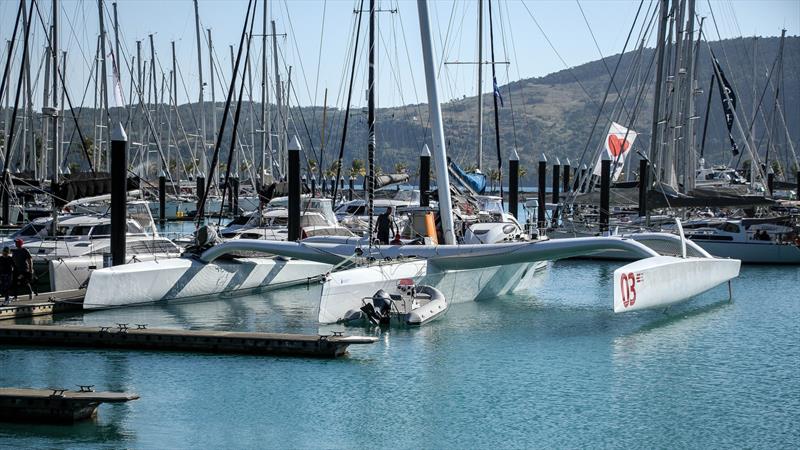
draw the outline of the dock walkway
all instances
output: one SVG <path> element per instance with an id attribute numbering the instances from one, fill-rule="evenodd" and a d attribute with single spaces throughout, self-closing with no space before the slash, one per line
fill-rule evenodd
<path id="1" fill-rule="evenodd" d="M 358 344 L 369 344 L 377 341 L 376 337 L 343 336 L 339 332 L 331 336 L 249 332 L 237 332 L 202 330 L 149 329 L 143 324 L 118 324 L 112 327 L 94 327 L 38 325 L 0 325 L 0 344 L 9 345 L 75 347 L 158 350 L 267 355 L 300 356 L 326 358 L 334 358 L 344 355 L 349 345 Z"/>
<path id="2" fill-rule="evenodd" d="M 138 399 L 139 395 L 130 393 L 104 392 L 94 392 L 91 386 L 80 386 L 80 391 L 70 391 L 62 388 L 40 389 L 14 388 L 0 388 L 0 420 L 13 421 L 28 421 L 69 422 L 86 419 L 93 417 L 100 403 L 119 403 Z"/>
<path id="3" fill-rule="evenodd" d="M 35 316 L 50 315 L 81 310 L 85 291 L 80 289 L 73 290 L 52 292 L 38 294 L 29 299 L 27 295 L 18 297 L 20 298 L 7 304 L 3 304 L 3 299 L 0 297 L 0 321 Z"/>

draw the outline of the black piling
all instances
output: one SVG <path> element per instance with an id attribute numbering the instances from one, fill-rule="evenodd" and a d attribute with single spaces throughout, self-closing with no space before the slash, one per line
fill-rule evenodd
<path id="1" fill-rule="evenodd" d="M 239 208 L 239 203 L 240 181 L 238 176 L 230 177 L 230 196 L 231 214 L 235 216 L 238 214 Z"/>
<path id="2" fill-rule="evenodd" d="M 638 214 L 640 217 L 644 217 L 648 215 L 647 194 L 649 187 L 649 161 L 646 159 L 641 159 L 639 163 L 639 181 Z"/>
<path id="3" fill-rule="evenodd" d="M 420 154 L 419 173 L 420 206 L 425 207 L 429 206 L 430 202 L 430 177 L 431 155 L 427 145 L 427 143 Z"/>
<path id="4" fill-rule="evenodd" d="M 122 125 L 118 123 L 111 136 L 111 236 L 110 247 L 112 255 L 112 264 L 115 266 L 125 264 L 126 250 L 127 186 L 127 137 Z"/>
<path id="5" fill-rule="evenodd" d="M 770 171 L 767 175 L 767 188 L 770 196 L 772 197 L 774 194 L 774 184 L 775 176 L 774 172 Z"/>
<path id="6" fill-rule="evenodd" d="M 349 181 L 348 200 L 351 201 L 353 200 L 355 187 L 354 188 L 355 181 L 355 177 L 351 176 L 349 179 Z"/>
<path id="7" fill-rule="evenodd" d="M 799 200 L 800 200 L 800 171 L 797 171 L 796 176 L 796 185 L 797 183 L 796 190 L 796 199 Z"/>
<path id="8" fill-rule="evenodd" d="M 607 232 L 609 224 L 610 198 L 610 175 L 611 159 L 603 159 L 601 163 L 601 182 L 600 205 L 599 219 L 600 223 L 600 232 Z"/>
<path id="9" fill-rule="evenodd" d="M 566 193 L 570 191 L 570 184 L 571 168 L 568 160 L 568 164 L 563 165 L 563 175 L 562 180 L 563 178 L 562 192 Z"/>
<path id="10" fill-rule="evenodd" d="M 2 195 L 2 223 L 8 225 L 12 223 L 10 216 L 10 202 L 9 202 L 11 190 L 11 180 L 10 173 L 7 169 L 3 174 L 2 179 L 2 192 L 0 192 L 0 195 Z"/>
<path id="11" fill-rule="evenodd" d="M 547 163 L 546 158 L 538 162 L 538 198 L 537 219 L 539 229 L 544 229 L 546 225 L 546 173 Z"/>
<path id="12" fill-rule="evenodd" d="M 322 177 L 320 185 L 321 187 L 321 196 L 324 197 L 326 196 L 327 182 L 327 177 L 325 176 Z"/>
<path id="13" fill-rule="evenodd" d="M 158 182 L 158 188 L 159 210 L 158 219 L 160 224 L 164 224 L 166 220 L 166 212 L 165 208 L 166 198 L 166 177 L 164 172 L 162 171 L 159 177 Z"/>
<path id="14" fill-rule="evenodd" d="M 196 179 L 196 188 L 197 208 L 197 212 L 196 214 L 197 220 L 202 220 L 204 216 L 205 210 L 202 201 L 205 191 L 205 179 L 203 175 L 199 175 Z"/>
<path id="15" fill-rule="evenodd" d="M 288 149 L 288 179 L 289 183 L 288 208 L 288 241 L 298 241 L 300 238 L 300 207 L 301 195 L 300 158 L 300 144 L 296 136 L 295 136 Z"/>
<path id="16" fill-rule="evenodd" d="M 552 188 L 552 203 L 558 204 L 560 200 L 560 193 L 561 179 L 560 181 L 561 166 L 558 164 L 553 165 Z"/>
<path id="17" fill-rule="evenodd" d="M 509 158 L 509 185 L 508 189 L 509 195 L 509 205 L 508 210 L 511 215 L 518 219 L 519 217 L 518 211 L 519 199 L 519 156 L 515 149 L 513 149 Z"/>
<path id="18" fill-rule="evenodd" d="M 312 197 L 316 197 L 316 180 L 315 176 L 312 175 L 311 178 L 311 195 Z"/>
<path id="19" fill-rule="evenodd" d="M 561 166 L 558 164 L 553 165 L 552 192 L 552 203 L 556 205 L 556 209 L 553 210 L 552 225 L 555 227 L 558 222 L 558 206 L 560 202 L 560 190 L 561 182 L 560 178 Z"/>

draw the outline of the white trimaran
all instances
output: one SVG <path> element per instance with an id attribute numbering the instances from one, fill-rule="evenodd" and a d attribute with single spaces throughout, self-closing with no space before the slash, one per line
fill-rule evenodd
<path id="1" fill-rule="evenodd" d="M 361 306 L 363 297 L 370 297 L 379 289 L 393 288 L 399 279 L 412 278 L 419 284 L 431 285 L 442 291 L 450 304 L 494 297 L 529 287 L 536 263 L 615 249 L 639 255 L 642 259 L 614 271 L 614 311 L 618 312 L 665 307 L 688 299 L 738 276 L 740 260 L 715 258 L 681 237 L 664 233 L 663 240 L 681 243 L 681 256 L 666 256 L 637 241 L 619 237 L 594 237 L 527 242 L 468 245 L 455 245 L 442 119 L 435 77 L 426 0 L 417 0 L 432 129 L 440 212 L 445 245 L 409 245 L 361 247 L 353 244 L 290 242 L 239 239 L 214 246 L 197 255 L 167 260 L 130 264 L 97 270 L 93 273 L 85 295 L 84 307 L 88 309 L 178 300 L 207 296 L 236 294 L 308 283 L 314 287 L 310 295 L 320 294 L 319 320 L 322 324 L 340 321 L 347 311 Z M 261 253 L 280 256 L 264 257 L 232 257 L 244 253 Z M 360 267 L 344 268 L 358 261 L 373 261 Z"/>

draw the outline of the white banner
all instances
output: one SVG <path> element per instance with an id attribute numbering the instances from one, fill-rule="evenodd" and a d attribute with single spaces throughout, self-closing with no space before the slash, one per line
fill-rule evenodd
<path id="1" fill-rule="evenodd" d="M 606 155 L 612 162 L 611 170 L 612 176 L 612 181 L 616 181 L 621 174 L 624 166 L 625 157 L 632 147 L 637 135 L 635 131 L 624 127 L 614 122 L 612 122 L 607 136 L 604 143 L 604 147 Z M 595 166 L 593 174 L 597 176 L 601 176 L 601 162 L 604 156 L 602 152 Z"/>

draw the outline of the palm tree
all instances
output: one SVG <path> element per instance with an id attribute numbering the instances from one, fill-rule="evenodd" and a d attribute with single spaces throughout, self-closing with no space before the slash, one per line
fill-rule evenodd
<path id="1" fill-rule="evenodd" d="M 364 176 L 366 175 L 366 171 L 363 160 L 358 159 L 354 159 L 351 163 L 351 168 L 349 169 L 349 173 L 350 177 Z"/>
<path id="2" fill-rule="evenodd" d="M 402 162 L 398 162 L 394 165 L 394 169 L 395 173 L 406 173 L 408 168 L 407 164 L 406 164 Z"/>

